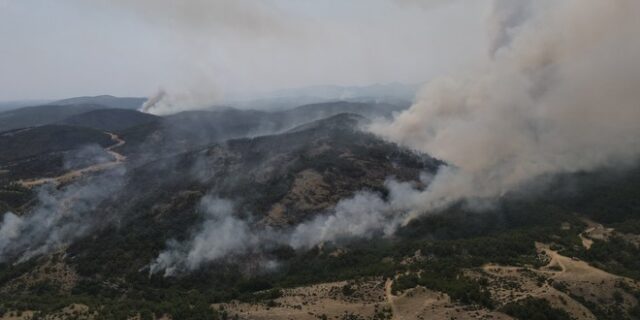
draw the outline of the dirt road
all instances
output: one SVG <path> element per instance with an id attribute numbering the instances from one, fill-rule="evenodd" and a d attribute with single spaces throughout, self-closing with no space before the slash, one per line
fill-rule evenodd
<path id="1" fill-rule="evenodd" d="M 579 235 L 580 238 L 584 247 L 588 250 L 590 249 L 594 242 L 594 240 L 599 240 L 606 241 L 611 235 L 614 229 L 605 227 L 601 224 L 595 222 L 585 218 L 581 220 L 587 224 L 587 228 L 581 233 Z"/>
<path id="2" fill-rule="evenodd" d="M 394 315 L 393 319 L 397 319 L 397 313 L 398 315 L 396 304 L 395 306 L 394 300 L 395 298 L 392 292 L 393 280 L 391 279 L 387 279 L 384 286 L 385 290 L 385 298 L 387 303 L 390 307 L 392 311 L 392 315 Z"/>
<path id="3" fill-rule="evenodd" d="M 55 177 L 33 179 L 23 180 L 19 180 L 18 183 L 24 187 L 30 188 L 49 183 L 54 183 L 57 185 L 72 181 L 86 174 L 101 171 L 112 168 L 121 164 L 126 160 L 127 157 L 113 150 L 127 143 L 117 135 L 109 132 L 103 132 L 108 135 L 109 135 L 114 144 L 104 149 L 115 159 L 112 161 L 92 165 L 87 167 L 67 172 L 65 174 Z"/>

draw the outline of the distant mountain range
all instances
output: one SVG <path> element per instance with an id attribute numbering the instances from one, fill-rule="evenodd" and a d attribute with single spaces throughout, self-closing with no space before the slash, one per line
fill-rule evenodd
<path id="1" fill-rule="evenodd" d="M 410 103 L 414 98 L 421 85 L 415 84 L 388 83 L 390 84 L 378 84 L 367 86 L 339 86 L 331 85 L 306 87 L 278 90 L 270 92 L 261 93 L 245 94 L 229 98 L 225 103 L 242 108 L 249 108 L 286 109 L 305 104 L 319 103 L 339 100 L 353 102 L 406 103 Z"/>
<path id="2" fill-rule="evenodd" d="M 93 97 L 79 97 L 55 101 L 33 106 L 19 107 L 6 111 L 0 113 L 0 132 L 19 128 L 42 125 L 57 122 L 65 119 L 74 115 L 78 115 L 90 111 L 112 108 L 134 110 L 140 107 L 147 98 L 122 98 L 105 95 Z"/>
<path id="3" fill-rule="evenodd" d="M 0 101 L 0 112 L 8 111 L 11 110 L 23 107 L 39 105 L 47 104 L 48 103 L 52 101 L 50 100 L 16 100 L 14 101 Z"/>
<path id="4" fill-rule="evenodd" d="M 52 105 L 75 105 L 94 104 L 99 105 L 110 108 L 132 109 L 135 110 L 141 107 L 141 105 L 148 99 L 144 97 L 117 97 L 109 95 L 102 95 L 96 96 L 77 97 L 54 101 L 47 104 Z"/>
<path id="5" fill-rule="evenodd" d="M 394 103 L 411 103 L 421 84 L 412 84 L 390 83 L 388 84 L 378 84 L 367 86 L 337 86 L 333 85 L 317 86 L 277 90 L 272 92 L 233 94 L 227 99 L 218 103 L 220 105 L 227 105 L 235 108 L 272 110 L 277 109 L 289 109 L 301 105 L 334 101 Z M 63 106 L 74 105 L 100 105 L 106 108 L 116 108 L 138 110 L 147 99 L 146 97 L 118 97 L 110 95 L 101 95 L 97 96 L 89 96 L 75 97 L 58 100 L 32 100 L 0 101 L 0 113 L 11 110 L 26 107 L 49 105 Z"/>

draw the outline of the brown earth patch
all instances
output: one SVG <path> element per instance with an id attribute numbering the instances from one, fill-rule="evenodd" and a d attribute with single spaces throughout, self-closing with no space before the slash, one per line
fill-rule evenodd
<path id="1" fill-rule="evenodd" d="M 310 286 L 284 289 L 281 297 L 270 302 L 258 303 L 245 303 L 236 301 L 228 303 L 213 305 L 215 309 L 222 308 L 233 316 L 237 314 L 240 319 L 300 319 L 304 320 L 321 319 L 325 316 L 329 319 L 334 319 L 352 315 L 357 315 L 367 318 L 371 318 L 377 313 L 381 313 L 390 310 L 386 302 L 384 292 L 384 283 L 380 279 L 361 282 L 337 282 L 318 284 Z"/>

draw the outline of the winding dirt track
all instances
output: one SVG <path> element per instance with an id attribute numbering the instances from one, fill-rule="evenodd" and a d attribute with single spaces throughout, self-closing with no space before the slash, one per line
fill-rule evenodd
<path id="1" fill-rule="evenodd" d="M 393 316 L 392 320 L 393 319 L 397 319 L 397 307 L 394 302 L 394 296 L 392 292 L 393 280 L 391 279 L 387 279 L 384 286 L 385 290 L 385 298 L 387 302 L 387 304 L 391 307 Z"/>
<path id="2" fill-rule="evenodd" d="M 71 171 L 56 177 L 40 178 L 36 179 L 20 180 L 17 182 L 24 187 L 30 188 L 49 183 L 54 183 L 57 185 L 64 183 L 69 182 L 89 173 L 97 172 L 112 168 L 123 163 L 127 157 L 113 150 L 123 145 L 127 142 L 115 134 L 110 132 L 103 132 L 110 136 L 111 140 L 115 142 L 115 143 L 104 150 L 114 157 L 114 161 L 96 164 L 83 168 Z"/>

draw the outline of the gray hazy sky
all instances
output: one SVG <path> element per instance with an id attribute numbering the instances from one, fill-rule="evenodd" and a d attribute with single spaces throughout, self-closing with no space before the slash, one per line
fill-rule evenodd
<path id="1" fill-rule="evenodd" d="M 60 98 L 83 95 L 110 94 L 124 96 L 147 96 L 159 89 L 232 96 L 239 93 L 328 84 L 353 85 L 393 82 L 416 83 L 463 68 L 468 68 L 487 55 L 486 17 L 490 6 L 489 0 L 432 1 L 406 0 L 93 0 L 0 0 L 0 100 L 44 98 Z"/>

